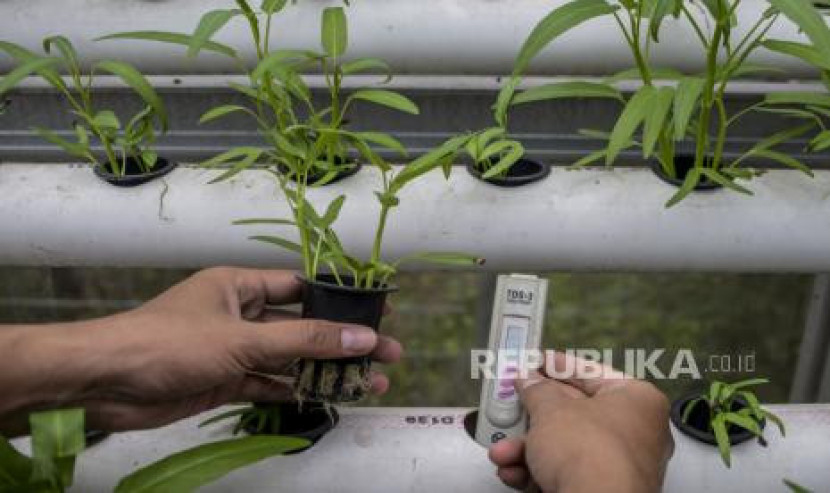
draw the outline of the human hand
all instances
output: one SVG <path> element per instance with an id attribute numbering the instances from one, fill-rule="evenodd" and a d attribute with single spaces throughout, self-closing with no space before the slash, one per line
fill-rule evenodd
<path id="1" fill-rule="evenodd" d="M 673 442 L 669 426 L 669 405 L 665 396 L 650 383 L 628 378 L 611 368 L 557 352 L 553 361 L 557 376 L 567 369 L 580 368 L 592 370 L 596 378 L 579 378 L 553 379 L 535 372 L 526 380 L 516 382 L 521 399 L 529 415 L 529 431 L 524 439 L 503 440 L 490 448 L 490 458 L 498 467 L 498 475 L 504 483 L 517 489 L 537 487 L 546 492 L 566 493 L 604 491 L 627 492 L 657 492 L 661 489 L 666 466 L 673 451 Z"/>
<path id="2" fill-rule="evenodd" d="M 110 431 L 158 427 L 230 402 L 251 401 L 266 402 L 290 400 L 292 395 L 291 383 L 283 374 L 297 358 L 337 358 L 367 355 L 382 363 L 396 362 L 402 355 L 401 345 L 390 337 L 379 336 L 368 327 L 304 319 L 277 307 L 301 301 L 301 284 L 292 272 L 215 268 L 198 273 L 137 309 L 107 318 L 86 322 L 26 328 L 32 336 L 26 344 L 30 349 L 29 370 L 21 369 L 20 378 L 42 378 L 36 408 L 84 406 L 90 427 Z M 377 373 L 372 376 L 373 392 L 384 393 L 390 384 L 384 375 Z M 46 360 L 55 363 L 45 370 Z"/>

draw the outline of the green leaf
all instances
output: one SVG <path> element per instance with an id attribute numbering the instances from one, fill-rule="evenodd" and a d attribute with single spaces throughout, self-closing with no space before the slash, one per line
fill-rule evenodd
<path id="1" fill-rule="evenodd" d="M 731 447 L 724 416 L 723 414 L 719 414 L 713 419 L 711 424 L 722 459 L 727 468 L 731 467 Z"/>
<path id="2" fill-rule="evenodd" d="M 830 130 L 825 130 L 816 135 L 810 142 L 809 146 L 812 151 L 817 152 L 822 151 L 830 147 Z"/>
<path id="3" fill-rule="evenodd" d="M 830 70 L 830 62 L 822 56 L 820 52 L 810 45 L 796 42 L 777 40 L 764 40 L 761 44 L 769 50 L 798 58 L 807 63 L 823 70 Z"/>
<path id="4" fill-rule="evenodd" d="M 624 101 L 623 97 L 617 89 L 607 84 L 575 81 L 577 82 L 566 82 L 549 84 L 529 89 L 518 94 L 513 100 L 512 104 L 517 105 L 537 101 L 570 98 L 609 98 Z"/>
<path id="5" fill-rule="evenodd" d="M 44 39 L 43 44 L 43 48 L 46 53 L 51 54 L 53 45 L 58 49 L 66 62 L 68 63 L 72 70 L 78 70 L 80 66 L 77 52 L 69 40 L 63 36 L 52 36 Z"/>
<path id="6" fill-rule="evenodd" d="M 704 79 L 693 77 L 684 77 L 678 83 L 674 100 L 673 116 L 674 122 L 674 139 L 679 141 L 684 139 L 688 126 L 705 84 Z"/>
<path id="7" fill-rule="evenodd" d="M 287 3 L 287 0 L 263 0 L 261 6 L 261 10 L 268 15 L 272 15 L 280 11 L 284 8 Z"/>
<path id="8" fill-rule="evenodd" d="M 236 9 L 220 9 L 206 12 L 200 20 L 198 25 L 192 36 L 188 45 L 187 56 L 191 58 L 195 58 L 203 48 L 219 30 L 223 28 L 231 19 L 241 12 Z"/>
<path id="9" fill-rule="evenodd" d="M 745 388 L 747 387 L 761 385 L 769 383 L 769 379 L 765 378 L 752 378 L 733 383 L 729 386 L 736 390 Z"/>
<path id="10" fill-rule="evenodd" d="M 119 120 L 113 111 L 109 110 L 102 110 L 97 113 L 94 117 L 92 121 L 95 126 L 105 129 L 114 130 L 116 131 L 122 127 Z"/>
<path id="11" fill-rule="evenodd" d="M 786 166 L 800 171 L 813 178 L 814 174 L 810 168 L 796 159 L 789 155 L 768 149 L 761 149 L 753 152 L 753 155 L 763 158 L 774 160 Z"/>
<path id="12" fill-rule="evenodd" d="M 328 229 L 338 218 L 346 199 L 346 195 L 340 195 L 332 201 L 321 219 L 322 225 L 322 229 Z"/>
<path id="13" fill-rule="evenodd" d="M 634 68 L 621 71 L 604 80 L 605 83 L 610 84 L 628 80 L 638 80 L 642 79 L 642 75 L 639 69 Z M 674 69 L 666 68 L 652 68 L 650 72 L 653 79 L 656 80 L 678 80 L 683 78 L 684 74 Z"/>
<path id="14" fill-rule="evenodd" d="M 384 61 L 378 58 L 361 58 L 342 64 L 340 70 L 343 75 L 349 75 L 371 71 L 379 71 L 386 75 L 386 82 L 388 82 L 392 77 L 390 66 Z"/>
<path id="15" fill-rule="evenodd" d="M 262 149 L 250 147 L 241 147 L 230 150 L 200 164 L 202 167 L 209 168 L 232 161 L 235 159 L 239 159 L 231 168 L 208 183 L 212 184 L 224 181 L 236 175 L 242 171 L 252 166 L 263 153 Z"/>
<path id="16" fill-rule="evenodd" d="M 400 141 L 387 134 L 376 132 L 358 132 L 353 135 L 363 140 L 382 147 L 396 151 L 403 156 L 407 155 L 406 149 Z"/>
<path id="17" fill-rule="evenodd" d="M 524 154 L 524 147 L 519 142 L 511 141 L 508 142 L 510 150 L 502 156 L 500 160 L 487 170 L 482 176 L 483 179 L 489 179 L 500 175 L 508 171 Z"/>
<path id="18" fill-rule="evenodd" d="M 57 64 L 61 60 L 51 57 L 45 58 L 38 58 L 27 61 L 18 66 L 3 78 L 0 82 L 0 95 L 9 91 L 21 81 L 33 73 L 39 72 L 46 68 Z"/>
<path id="19" fill-rule="evenodd" d="M 139 95 L 152 108 L 159 120 L 164 131 L 168 130 L 168 120 L 165 107 L 161 99 L 147 79 L 135 68 L 125 63 L 116 61 L 104 61 L 97 64 L 96 68 L 113 74 L 119 77 Z"/>
<path id="20" fill-rule="evenodd" d="M 683 411 L 681 418 L 681 423 L 688 423 L 688 420 L 691 414 L 694 410 L 700 403 L 704 401 L 704 397 L 697 397 L 686 404 Z"/>
<path id="21" fill-rule="evenodd" d="M 701 168 L 692 168 L 687 174 L 681 187 L 669 200 L 665 205 L 666 209 L 672 207 L 681 201 L 692 192 L 699 182 L 701 175 Z"/>
<path id="22" fill-rule="evenodd" d="M 790 489 L 791 493 L 812 493 L 810 490 L 798 484 L 791 480 L 785 478 L 781 481 Z"/>
<path id="23" fill-rule="evenodd" d="M 514 76 L 510 78 L 508 82 L 501 88 L 498 94 L 496 102 L 493 108 L 495 122 L 501 127 L 506 127 L 509 107 L 511 105 L 514 98 L 516 89 L 520 81 L 519 78 Z"/>
<path id="24" fill-rule="evenodd" d="M 727 413 L 723 414 L 725 422 L 727 422 L 749 431 L 758 436 L 762 434 L 762 432 L 757 422 L 751 418 L 734 413 Z"/>
<path id="25" fill-rule="evenodd" d="M 88 146 L 80 143 L 74 143 L 62 138 L 50 130 L 45 128 L 36 127 L 34 130 L 41 138 L 59 147 L 72 156 L 87 159 L 89 156 L 90 151 Z"/>
<path id="26" fill-rule="evenodd" d="M 782 436 L 786 437 L 786 429 L 784 424 L 782 420 L 776 415 L 768 411 L 764 410 L 762 412 L 765 418 L 775 423 L 779 430 Z"/>
<path id="27" fill-rule="evenodd" d="M 84 409 L 64 409 L 59 410 L 35 413 L 29 416 L 31 431 L 32 454 L 33 458 L 33 480 L 45 480 L 56 483 L 67 489 L 73 482 L 74 460 L 85 448 L 85 434 Z"/>
<path id="28" fill-rule="evenodd" d="M 273 436 L 253 436 L 239 439 L 233 439 L 207 444 L 172 455 L 160 461 L 145 467 L 124 478 L 116 487 L 116 493 L 160 493 L 194 491 L 199 487 L 214 481 L 237 469 L 247 466 L 273 456 L 300 449 L 310 445 L 307 440 L 297 438 Z"/>
<path id="29" fill-rule="evenodd" d="M 824 107 L 830 106 L 830 95 L 813 92 L 777 92 L 767 94 L 764 100 L 765 104 L 797 104 L 812 105 Z"/>
<path id="30" fill-rule="evenodd" d="M 804 32 L 811 41 L 816 50 L 820 53 L 825 60 L 830 60 L 830 30 L 826 24 L 822 16 L 809 0 L 768 0 L 771 5 L 786 16 Z"/>
<path id="31" fill-rule="evenodd" d="M 307 50 L 274 50 L 268 54 L 265 58 L 260 61 L 255 69 L 252 73 L 252 78 L 258 80 L 263 78 L 267 73 L 272 73 L 284 81 L 289 80 L 293 71 L 293 65 L 298 61 L 302 62 L 320 58 L 320 54 Z"/>
<path id="32" fill-rule="evenodd" d="M 748 195 L 753 195 L 753 192 L 737 184 L 732 180 L 722 175 L 716 170 L 709 168 L 701 168 L 701 173 L 710 180 L 734 191 Z"/>
<path id="33" fill-rule="evenodd" d="M 178 45 L 189 47 L 195 43 L 193 36 L 187 34 L 161 31 L 131 31 L 111 34 L 97 38 L 95 41 L 114 40 L 129 40 L 152 41 Z M 209 51 L 236 58 L 237 54 L 236 50 L 224 44 L 211 41 L 206 41 L 201 44 L 201 50 Z"/>
<path id="34" fill-rule="evenodd" d="M 389 187 L 390 192 L 394 195 L 399 191 L 408 183 L 422 175 L 434 169 L 441 167 L 446 164 L 447 160 L 453 158 L 462 146 L 463 147 L 471 137 L 464 135 L 454 137 L 446 141 L 438 147 L 430 151 L 415 159 L 401 170 L 392 180 Z"/>
<path id="35" fill-rule="evenodd" d="M 646 15 L 649 19 L 649 31 L 652 38 L 655 42 L 659 42 L 659 30 L 662 24 L 663 19 L 677 10 L 683 0 L 657 0 L 652 2 L 651 8 L 646 11 Z"/>
<path id="36" fill-rule="evenodd" d="M 754 155 L 758 155 L 759 152 L 769 149 L 802 135 L 814 127 L 813 123 L 808 123 L 792 128 L 783 130 L 763 139 L 757 143 L 749 150 L 732 163 L 733 166 Z"/>
<path id="37" fill-rule="evenodd" d="M 198 428 L 203 428 L 211 425 L 228 419 L 233 417 L 242 415 L 248 412 L 253 408 L 250 407 L 242 407 L 218 414 L 198 424 Z"/>
<path id="38" fill-rule="evenodd" d="M 592 152 L 576 161 L 569 166 L 569 168 L 574 169 L 583 167 L 605 159 L 607 153 L 605 149 Z"/>
<path id="39" fill-rule="evenodd" d="M 29 481 L 33 467 L 32 460 L 22 454 L 4 437 L 0 435 L 0 491 L 7 487 L 21 486 Z"/>
<path id="40" fill-rule="evenodd" d="M 323 48 L 328 55 L 335 58 L 340 57 L 346 52 L 348 41 L 348 25 L 345 13 L 343 7 L 330 7 L 323 10 L 322 20 L 322 30 L 321 35 Z"/>
<path id="41" fill-rule="evenodd" d="M 664 86 L 659 88 L 652 98 L 650 110 L 645 117 L 645 121 L 643 131 L 643 154 L 646 158 L 650 157 L 659 138 L 666 128 L 671 123 L 668 119 L 670 110 L 674 99 L 675 91 L 673 87 Z"/>
<path id="42" fill-rule="evenodd" d="M 649 113 L 653 99 L 658 90 L 655 87 L 646 85 L 640 88 L 627 103 L 622 113 L 618 119 L 611 133 L 608 145 L 606 159 L 606 164 L 609 165 L 614 162 L 620 151 L 628 147 L 637 129 L 644 121 Z"/>
<path id="43" fill-rule="evenodd" d="M 248 109 L 242 106 L 236 105 L 224 105 L 212 109 L 205 113 L 199 120 L 199 124 L 203 124 L 220 118 L 228 114 L 241 111 L 248 111 Z"/>
<path id="44" fill-rule="evenodd" d="M 16 44 L 0 40 L 0 49 L 16 60 L 19 64 L 25 64 L 34 60 L 42 57 Z M 45 66 L 34 71 L 51 85 L 51 86 L 64 92 L 68 90 L 58 72 L 49 66 Z M 61 61 L 55 57 L 56 63 Z"/>
<path id="45" fill-rule="evenodd" d="M 302 255 L 303 251 L 302 247 L 298 244 L 294 242 L 277 237 L 271 236 L 266 236 L 258 235 L 249 237 L 250 240 L 271 244 Z"/>
<path id="46" fill-rule="evenodd" d="M 523 73 L 537 54 L 558 37 L 564 33 L 591 19 L 615 12 L 619 7 L 608 4 L 603 0 L 574 0 L 554 10 L 538 23 L 524 43 L 514 63 L 513 75 L 516 76 Z"/>
<path id="47" fill-rule="evenodd" d="M 349 101 L 356 100 L 361 100 L 370 102 L 395 109 L 399 111 L 415 115 L 419 115 L 419 109 L 410 99 L 400 94 L 387 90 L 365 89 L 354 92 L 349 98 Z"/>
<path id="48" fill-rule="evenodd" d="M 260 218 L 254 218 L 252 219 L 247 219 L 234 221 L 232 224 L 237 226 L 242 225 L 260 225 L 264 224 L 275 225 L 293 225 L 297 224 L 292 220 L 282 219 Z"/>

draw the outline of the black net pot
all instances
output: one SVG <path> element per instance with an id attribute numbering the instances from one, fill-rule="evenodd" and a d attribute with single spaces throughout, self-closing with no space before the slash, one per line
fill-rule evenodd
<path id="1" fill-rule="evenodd" d="M 378 332 L 388 295 L 398 289 L 393 286 L 378 286 L 373 289 L 353 288 L 354 280 L 347 276 L 341 276 L 344 285 L 337 284 L 336 278 L 331 275 L 320 275 L 313 281 L 302 278 L 303 288 L 303 304 L 302 317 L 367 326 Z M 332 403 L 357 402 L 367 395 L 371 384 L 370 377 L 371 359 L 367 356 L 330 360 L 301 360 L 297 366 L 295 393 L 299 401 Z"/>
<path id="2" fill-rule="evenodd" d="M 153 168 L 148 172 L 143 171 L 135 158 L 127 158 L 123 177 L 113 173 L 101 166 L 94 166 L 94 174 L 100 179 L 114 186 L 127 188 L 141 185 L 162 177 L 166 175 L 177 167 L 177 163 L 168 160 L 164 158 L 159 158 Z"/>
<path id="3" fill-rule="evenodd" d="M 694 154 L 678 153 L 674 160 L 676 177 L 672 177 L 667 174 L 657 160 L 651 161 L 650 168 L 659 179 L 668 184 L 678 188 L 682 186 L 690 170 L 694 168 L 695 157 Z M 695 191 L 711 191 L 720 189 L 723 186 L 703 176 L 694 188 Z M 711 161 L 707 157 L 707 164 Z"/>
<path id="4" fill-rule="evenodd" d="M 540 181 L 546 178 L 550 173 L 551 167 L 529 159 L 520 159 L 509 168 L 504 176 L 488 178 L 486 179 L 482 178 L 483 172 L 476 165 L 471 163 L 467 165 L 467 171 L 476 178 L 490 184 L 501 187 L 517 187 Z"/>
<path id="5" fill-rule="evenodd" d="M 687 405 L 700 396 L 700 392 L 688 394 L 674 401 L 671 408 L 670 418 L 675 427 L 684 434 L 704 443 L 717 446 L 717 441 L 709 423 L 709 404 L 704 400 L 699 401 L 691 412 L 687 422 L 683 422 L 682 417 Z M 754 439 L 755 435 L 750 431 L 734 425 L 728 425 L 727 431 L 731 445 L 735 445 Z M 732 411 L 738 411 L 749 406 L 744 399 L 738 398 L 733 403 Z M 763 420 L 758 424 L 762 430 L 765 426 L 767 421 Z"/>

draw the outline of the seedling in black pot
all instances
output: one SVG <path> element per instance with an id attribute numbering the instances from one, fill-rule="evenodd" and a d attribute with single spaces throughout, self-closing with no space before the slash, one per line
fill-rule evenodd
<path id="1" fill-rule="evenodd" d="M 731 468 L 731 447 L 754 438 L 762 445 L 767 446 L 763 433 L 767 420 L 774 422 L 784 437 L 785 429 L 783 422 L 775 415 L 762 407 L 756 395 L 747 388 L 769 382 L 765 379 L 758 378 L 741 381 L 731 384 L 717 381 L 713 382 L 706 392 L 687 395 L 674 402 L 671 411 L 671 420 L 681 432 L 704 443 L 717 446 L 724 464 Z"/>
<path id="2" fill-rule="evenodd" d="M 0 41 L 0 49 L 20 63 L 17 70 L 37 74 L 62 96 L 76 118 L 72 125 L 73 141 L 45 128 L 34 129 L 42 138 L 59 147 L 72 156 L 86 160 L 93 166 L 96 176 L 113 185 L 126 187 L 139 185 L 169 173 L 176 164 L 158 156 L 153 147 L 158 134 L 168 131 L 168 122 L 165 106 L 147 79 L 134 67 L 124 62 L 107 60 L 96 63 L 88 74 L 83 72 L 77 52 L 69 40 L 61 35 L 45 38 L 43 45 L 45 55 L 38 55 L 13 43 Z M 93 88 L 95 76 L 103 72 L 117 76 L 140 97 L 144 108 L 123 123 L 115 112 L 95 105 Z M 103 157 L 94 148 L 95 144 L 102 148 Z M 69 74 L 66 79 L 60 76 L 61 71 Z"/>

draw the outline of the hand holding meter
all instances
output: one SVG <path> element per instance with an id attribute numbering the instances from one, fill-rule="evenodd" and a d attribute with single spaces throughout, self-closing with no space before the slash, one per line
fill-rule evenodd
<path id="1" fill-rule="evenodd" d="M 486 448 L 504 438 L 524 436 L 527 428 L 527 416 L 520 402 L 513 383 L 521 374 L 525 350 L 540 350 L 547 294 L 548 281 L 531 275 L 499 275 L 494 301 L 488 348 L 495 356 L 495 379 L 485 379 L 482 385 L 475 439 Z"/>

